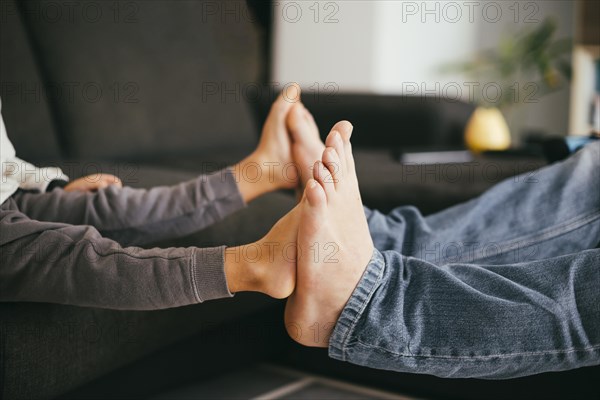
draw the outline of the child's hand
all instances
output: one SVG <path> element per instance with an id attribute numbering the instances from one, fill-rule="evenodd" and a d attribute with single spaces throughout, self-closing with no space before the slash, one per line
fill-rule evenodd
<path id="1" fill-rule="evenodd" d="M 105 188 L 110 185 L 115 185 L 122 188 L 122 181 L 117 177 L 113 175 L 109 174 L 93 174 L 74 180 L 67 184 L 64 188 L 65 191 L 94 191 Z"/>

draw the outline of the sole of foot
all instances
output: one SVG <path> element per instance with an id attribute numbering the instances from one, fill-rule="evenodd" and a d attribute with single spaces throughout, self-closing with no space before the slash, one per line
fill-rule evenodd
<path id="1" fill-rule="evenodd" d="M 297 249 L 297 235 L 301 210 L 297 205 L 293 210 L 280 219 L 263 238 L 254 243 L 237 247 L 227 248 L 225 252 L 225 271 L 229 287 L 231 292 L 253 291 L 262 293 L 278 299 L 283 299 L 289 297 L 295 289 L 296 279 Z"/>
<path id="2" fill-rule="evenodd" d="M 299 102 L 292 107 L 287 117 L 286 124 L 292 138 L 292 155 L 297 165 L 300 176 L 301 187 L 304 188 L 307 182 L 312 176 L 312 168 L 315 162 L 320 159 L 325 147 L 320 137 L 318 128 L 310 112 Z"/>
<path id="3" fill-rule="evenodd" d="M 327 148 L 323 152 L 321 160 L 314 165 L 313 178 L 308 181 L 300 204 L 301 212 L 298 233 L 298 255 L 296 289 L 287 301 L 285 313 L 285 324 L 289 335 L 300 344 L 313 347 L 327 347 L 330 336 L 339 316 L 362 276 L 373 254 L 373 246 L 363 208 L 358 185 L 350 141 L 352 126 L 349 122 L 342 121 L 334 126 L 326 141 Z"/>

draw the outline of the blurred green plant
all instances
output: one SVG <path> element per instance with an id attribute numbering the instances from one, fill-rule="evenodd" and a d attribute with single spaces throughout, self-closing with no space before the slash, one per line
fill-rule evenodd
<path id="1" fill-rule="evenodd" d="M 476 91 L 474 100 L 478 105 L 505 109 L 515 105 L 530 102 L 536 102 L 542 97 L 560 89 L 571 79 L 572 71 L 570 60 L 572 45 L 572 38 L 554 39 L 558 25 L 554 19 L 547 18 L 535 28 L 523 30 L 514 35 L 502 39 L 498 48 L 485 50 L 476 54 L 474 60 L 466 62 L 448 65 L 442 68 L 444 72 L 460 72 L 484 84 L 492 82 L 500 85 L 501 93 L 492 100 L 481 91 Z"/>

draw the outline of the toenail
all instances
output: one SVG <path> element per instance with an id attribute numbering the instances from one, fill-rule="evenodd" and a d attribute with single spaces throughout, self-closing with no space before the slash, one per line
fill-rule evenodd
<path id="1" fill-rule="evenodd" d="M 340 134 L 336 132 L 336 134 L 334 138 L 334 139 L 337 143 L 339 145 L 343 145 L 343 141 L 341 136 Z"/>

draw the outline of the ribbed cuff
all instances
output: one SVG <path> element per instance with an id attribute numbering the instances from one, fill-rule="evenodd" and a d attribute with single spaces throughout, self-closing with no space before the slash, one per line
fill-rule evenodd
<path id="1" fill-rule="evenodd" d="M 376 249 L 374 249 L 372 257 L 362 277 L 343 310 L 335 326 L 329 341 L 329 356 L 332 358 L 345 361 L 345 348 L 350 336 L 353 332 L 355 326 L 368 304 L 384 273 L 385 261 L 382 254 Z"/>
<path id="2" fill-rule="evenodd" d="M 229 291 L 226 277 L 224 269 L 224 256 L 225 246 L 211 248 L 202 248 L 194 249 L 192 256 L 191 277 L 193 290 L 196 298 L 199 303 L 209 300 L 233 297 L 233 294 Z"/>
<path id="3" fill-rule="evenodd" d="M 58 185 L 56 185 L 50 188 L 53 182 L 66 182 L 66 184 L 62 187 L 66 186 L 69 182 L 69 177 L 64 174 L 59 168 L 55 167 L 46 167 L 38 169 L 44 172 L 44 176 L 50 176 L 51 173 L 55 173 L 55 177 L 50 180 L 44 180 L 40 183 L 39 190 L 42 193 L 50 191 Z"/>
<path id="4" fill-rule="evenodd" d="M 51 181 L 50 181 L 45 190 L 45 192 L 50 192 L 55 188 L 62 188 L 66 187 L 69 183 L 69 181 L 61 179 L 55 179 Z"/>

